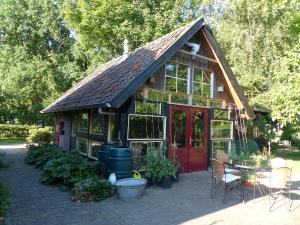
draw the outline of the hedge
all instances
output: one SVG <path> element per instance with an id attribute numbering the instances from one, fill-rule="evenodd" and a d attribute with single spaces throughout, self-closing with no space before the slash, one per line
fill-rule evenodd
<path id="1" fill-rule="evenodd" d="M 34 129 L 38 129 L 43 127 L 38 126 L 26 125 L 5 124 L 0 124 L 0 137 L 9 137 L 7 138 L 14 137 L 27 137 L 29 134 L 29 130 Z M 50 126 L 49 129 L 51 129 Z"/>

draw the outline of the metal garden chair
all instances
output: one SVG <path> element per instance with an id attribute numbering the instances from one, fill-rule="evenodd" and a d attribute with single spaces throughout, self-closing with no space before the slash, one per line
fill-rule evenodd
<path id="1" fill-rule="evenodd" d="M 225 203 L 226 197 L 227 193 L 228 195 L 228 190 L 229 186 L 235 182 L 240 182 L 241 182 L 241 177 L 225 171 L 225 164 L 222 162 L 218 160 L 214 159 L 211 160 L 212 172 L 212 181 L 211 194 L 211 198 L 213 198 L 218 190 L 223 183 L 224 185 L 224 192 L 223 203 Z M 241 183 L 240 183 L 241 193 L 241 201 L 242 199 L 242 187 Z M 233 188 L 230 188 L 230 192 L 231 190 Z"/>
<path id="2" fill-rule="evenodd" d="M 289 210 L 290 212 L 291 208 L 290 190 L 291 182 L 291 177 L 292 169 L 288 167 L 278 167 L 276 168 L 272 168 L 270 173 L 270 177 L 266 178 L 259 179 L 258 177 L 257 181 L 258 185 L 263 185 L 263 186 L 268 188 L 269 200 L 269 211 L 272 211 L 272 209 L 280 196 L 284 198 L 288 198 Z"/>

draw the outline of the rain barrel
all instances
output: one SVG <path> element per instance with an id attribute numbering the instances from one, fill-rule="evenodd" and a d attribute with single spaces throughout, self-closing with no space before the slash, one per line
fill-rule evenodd
<path id="1" fill-rule="evenodd" d="M 107 143 L 108 144 L 102 144 L 100 147 L 100 151 L 99 149 L 98 156 L 99 168 L 103 176 L 106 178 L 108 175 L 106 163 L 107 159 L 105 158 L 107 158 L 107 154 L 109 151 L 114 145 L 115 144 L 111 144 Z"/>
<path id="2" fill-rule="evenodd" d="M 108 151 L 106 164 L 107 166 L 107 170 L 108 174 L 112 173 L 116 173 L 117 178 L 120 179 L 127 178 L 131 176 L 132 170 L 132 153 L 130 149 L 130 148 L 111 147 L 109 151 Z"/>

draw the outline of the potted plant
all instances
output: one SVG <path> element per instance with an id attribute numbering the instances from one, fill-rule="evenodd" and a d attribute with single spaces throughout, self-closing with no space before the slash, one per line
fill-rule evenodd
<path id="1" fill-rule="evenodd" d="M 173 179 L 176 179 L 176 175 L 177 169 L 176 165 L 170 160 L 165 157 L 164 156 L 161 160 L 160 166 L 160 170 L 158 175 L 158 179 L 161 184 L 161 187 L 166 188 L 171 188 Z"/>

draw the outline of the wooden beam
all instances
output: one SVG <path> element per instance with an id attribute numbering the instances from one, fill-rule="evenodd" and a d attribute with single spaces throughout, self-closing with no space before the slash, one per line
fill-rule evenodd
<path id="1" fill-rule="evenodd" d="M 215 63 L 218 63 L 218 61 L 214 59 L 206 57 L 206 56 L 199 55 L 188 52 L 184 50 L 179 50 L 179 52 L 190 55 L 194 57 L 195 57 L 207 60 L 208 61 Z"/>

